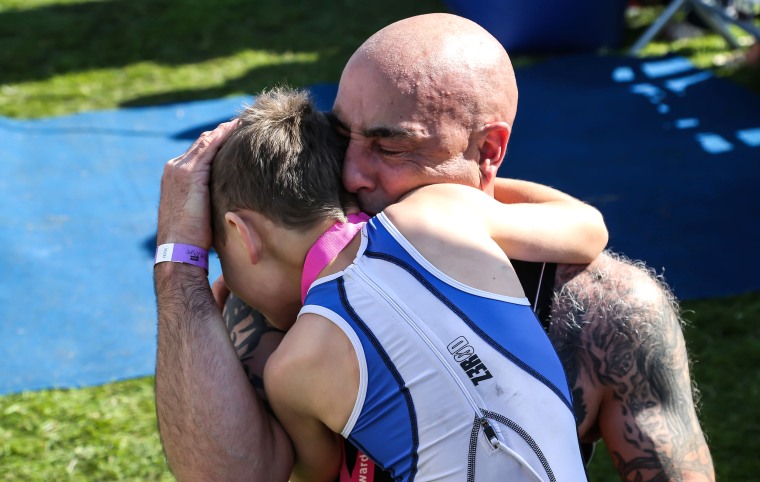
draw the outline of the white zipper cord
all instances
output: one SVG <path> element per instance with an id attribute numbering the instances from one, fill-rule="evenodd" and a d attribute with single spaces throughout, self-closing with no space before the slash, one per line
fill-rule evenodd
<path id="1" fill-rule="evenodd" d="M 500 449 L 517 461 L 537 482 L 544 482 L 544 479 L 540 477 L 538 473 L 528 463 L 524 458 L 497 438 L 495 431 L 485 418 L 480 421 L 485 434 L 492 446 L 496 449 Z"/>

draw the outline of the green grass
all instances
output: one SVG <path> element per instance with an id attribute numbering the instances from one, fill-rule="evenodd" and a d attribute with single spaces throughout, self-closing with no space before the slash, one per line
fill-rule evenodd
<path id="1" fill-rule="evenodd" d="M 109 480 L 172 480 L 165 463 L 157 433 L 152 379 L 146 378 L 79 390 L 54 390 L 16 394 L 0 398 L 0 479 L 10 481 Z"/>
<path id="2" fill-rule="evenodd" d="M 382 6 L 362 0 L 339 0 L 316 8 L 313 1 L 189 0 L 0 0 L 0 115 L 21 118 L 33 118 L 93 110 L 255 93 L 265 87 L 284 82 L 294 86 L 337 81 L 346 59 L 367 36 L 394 20 L 419 13 L 445 10 L 439 1 L 384 0 Z M 171 480 L 157 437 L 152 377 L 75 390 L 53 390 L 0 396 L 0 480 Z M 720 481 L 750 481 L 760 470 L 760 424 L 755 407 L 760 396 L 760 292 L 718 300 L 691 301 L 683 304 L 690 322 L 685 333 L 695 363 L 693 373 L 702 393 L 702 421 L 708 436 Z M 653 41 L 643 55 L 655 55 L 670 51 L 689 57 L 698 65 L 760 93 L 760 71 L 731 61 L 737 57 L 716 34 L 698 38 L 673 42 Z M 657 9 L 645 9 L 629 20 L 625 43 L 630 44 L 657 15 Z M 593 481 L 618 480 L 601 446 L 590 469 Z M 515 63 L 520 66 L 536 60 L 526 56 L 515 56 Z"/>
<path id="3" fill-rule="evenodd" d="M 694 321 L 693 326 L 687 330 L 689 345 L 695 355 L 694 375 L 699 382 L 702 395 L 702 415 L 714 459 L 719 467 L 718 472 L 725 481 L 751 480 L 760 472 L 760 458 L 756 457 L 760 449 L 760 417 L 758 417 L 757 402 L 760 398 L 760 303 L 760 294 L 755 293 L 723 300 L 706 300 L 687 304 L 686 308 L 694 312 L 686 316 Z"/>
<path id="4" fill-rule="evenodd" d="M 443 10 L 438 1 L 432 0 L 415 1 L 387 0 L 381 9 L 363 0 L 343 0 L 332 2 L 330 8 L 315 8 L 314 2 L 266 0 L 217 0 L 212 4 L 202 0 L 4 1 L 0 2 L 0 65 L 7 66 L 0 69 L 0 114 L 20 118 L 48 116 L 88 110 L 255 93 L 278 82 L 297 87 L 319 82 L 336 82 L 347 58 L 370 34 L 392 21 L 415 14 Z"/>

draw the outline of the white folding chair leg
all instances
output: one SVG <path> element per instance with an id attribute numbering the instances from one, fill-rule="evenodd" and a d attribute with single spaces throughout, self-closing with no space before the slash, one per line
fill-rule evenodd
<path id="1" fill-rule="evenodd" d="M 675 0 L 667 6 L 665 10 L 634 44 L 629 51 L 629 55 L 635 55 L 655 37 L 683 5 L 690 0 Z"/>
<path id="2" fill-rule="evenodd" d="M 760 29 L 751 22 L 747 21 L 742 21 L 732 17 L 729 15 L 722 9 L 701 0 L 689 0 L 699 5 L 699 8 L 712 12 L 714 16 L 718 17 L 723 20 L 725 26 L 725 22 L 731 23 L 744 30 L 748 33 L 754 36 L 756 40 L 760 41 Z"/>
<path id="3" fill-rule="evenodd" d="M 709 5 L 698 0 L 690 2 L 694 8 L 695 13 L 713 30 L 723 37 L 732 49 L 740 48 L 740 45 L 734 36 L 732 35 L 727 26 L 724 19 L 715 11 L 719 9 L 711 9 Z"/>
<path id="4" fill-rule="evenodd" d="M 728 28 L 727 23 L 735 25 L 753 35 L 760 43 L 760 29 L 750 22 L 741 21 L 732 17 L 723 9 L 703 0 L 674 0 L 634 44 L 629 51 L 629 55 L 635 55 L 658 34 L 676 13 L 681 8 L 688 3 L 693 7 L 695 11 L 705 22 L 708 26 L 722 36 L 732 48 L 741 48 L 739 44 Z"/>

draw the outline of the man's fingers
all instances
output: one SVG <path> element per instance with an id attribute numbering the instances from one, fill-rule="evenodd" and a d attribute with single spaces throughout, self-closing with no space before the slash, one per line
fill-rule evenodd
<path id="1" fill-rule="evenodd" d="M 185 167 L 190 167 L 197 163 L 203 164 L 211 162 L 222 143 L 234 130 L 238 123 L 237 119 L 221 124 L 211 131 L 205 131 L 199 137 L 184 154 L 168 161 L 170 164 L 176 166 L 191 165 Z"/>
<path id="2" fill-rule="evenodd" d="M 161 199 L 159 207 L 159 242 L 181 242 L 194 245 L 206 249 L 211 246 L 212 241 L 208 184 L 210 177 L 212 161 L 222 143 L 238 125 L 236 120 L 221 124 L 212 131 L 203 133 L 184 154 L 169 161 L 165 164 L 161 182 Z"/>
<path id="3" fill-rule="evenodd" d="M 202 149 L 221 144 L 238 124 L 238 120 L 236 119 L 219 124 L 214 130 L 203 132 L 195 142 L 191 148 L 192 149 L 195 147 Z"/>

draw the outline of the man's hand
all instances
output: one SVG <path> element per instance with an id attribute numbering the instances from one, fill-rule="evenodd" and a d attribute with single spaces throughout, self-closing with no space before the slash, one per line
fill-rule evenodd
<path id="1" fill-rule="evenodd" d="M 182 481 L 215 480 L 287 481 L 293 464 L 292 446 L 282 427 L 270 415 L 250 384 L 228 334 L 205 272 L 192 265 L 179 263 L 160 263 L 153 269 L 158 312 L 158 334 L 155 389 L 158 426 L 167 461 L 177 479 Z M 230 122 L 202 135 L 185 154 L 168 162 L 163 173 L 157 243 L 181 242 L 207 249 L 212 245 L 208 183 L 211 163 L 222 142 L 236 126 L 236 122 Z"/>
<path id="2" fill-rule="evenodd" d="M 237 126 L 237 119 L 220 125 L 212 131 L 203 133 L 184 154 L 167 162 L 164 169 L 161 184 L 161 196 L 158 219 L 158 244 L 178 242 L 189 244 L 208 250 L 212 243 L 210 212 L 209 184 L 211 163 L 222 143 Z"/>

